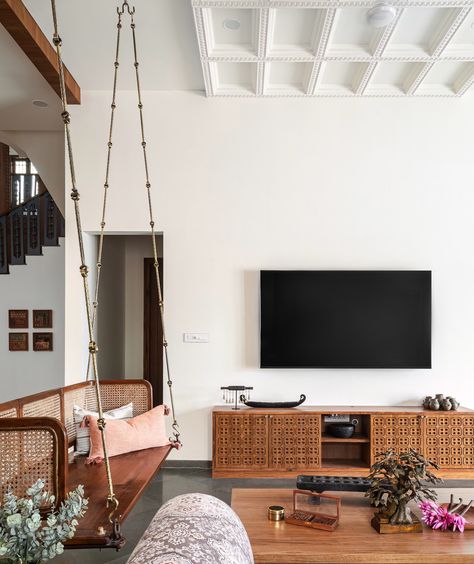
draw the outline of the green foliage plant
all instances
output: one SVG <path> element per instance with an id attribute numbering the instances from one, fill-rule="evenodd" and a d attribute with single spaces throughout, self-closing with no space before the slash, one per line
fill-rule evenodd
<path id="1" fill-rule="evenodd" d="M 66 498 L 60 505 L 58 509 L 55 508 L 55 498 L 44 491 L 45 483 L 40 479 L 27 490 L 25 498 L 19 498 L 11 492 L 7 492 L 4 497 L 3 503 L 0 507 L 0 562 L 5 563 L 25 564 L 32 563 L 38 564 L 53 559 L 64 551 L 64 543 L 69 539 L 73 538 L 78 524 L 78 519 L 82 518 L 87 510 L 88 500 L 84 498 L 84 489 L 80 484 L 75 490 L 68 493 Z"/>

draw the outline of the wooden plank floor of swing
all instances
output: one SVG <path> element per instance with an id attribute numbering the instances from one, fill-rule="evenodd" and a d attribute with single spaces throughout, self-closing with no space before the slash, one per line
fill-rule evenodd
<path id="1" fill-rule="evenodd" d="M 111 527 L 108 520 L 108 511 L 106 507 L 106 500 L 108 493 L 108 488 L 105 465 L 84 465 L 84 457 L 79 457 L 68 467 L 67 491 L 73 490 L 80 484 L 84 485 L 85 491 L 85 496 L 89 498 L 88 509 L 84 518 L 80 520 L 74 539 L 66 543 L 66 548 L 103 548 L 107 545 L 105 537 L 98 534 L 99 527 L 104 527 L 109 534 Z M 166 459 L 172 447 L 166 446 L 121 455 L 110 458 L 110 464 L 115 494 L 120 503 L 118 511 L 122 522 L 128 515 L 135 505 L 145 489 Z"/>

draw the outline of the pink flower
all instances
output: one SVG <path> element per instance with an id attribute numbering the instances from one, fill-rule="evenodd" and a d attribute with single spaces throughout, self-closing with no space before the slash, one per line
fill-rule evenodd
<path id="1" fill-rule="evenodd" d="M 422 512 L 422 521 L 435 530 L 446 530 L 451 529 L 454 531 L 458 530 L 463 533 L 466 520 L 463 516 L 451 513 L 445 508 L 431 501 L 426 501 L 419 504 L 419 506 Z"/>

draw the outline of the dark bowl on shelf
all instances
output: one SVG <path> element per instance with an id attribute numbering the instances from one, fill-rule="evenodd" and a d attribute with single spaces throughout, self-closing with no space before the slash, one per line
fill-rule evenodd
<path id="1" fill-rule="evenodd" d="M 333 436 L 337 438 L 351 438 L 355 431 L 355 425 L 351 423 L 339 422 L 341 423 L 333 423 L 329 425 L 327 429 L 329 433 Z"/>

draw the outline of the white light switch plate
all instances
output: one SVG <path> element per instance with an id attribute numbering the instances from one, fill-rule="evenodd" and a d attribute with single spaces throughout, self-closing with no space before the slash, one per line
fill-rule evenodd
<path id="1" fill-rule="evenodd" d="M 189 343 L 208 343 L 209 341 L 209 333 L 185 333 L 184 332 L 183 337 L 184 342 Z"/>

